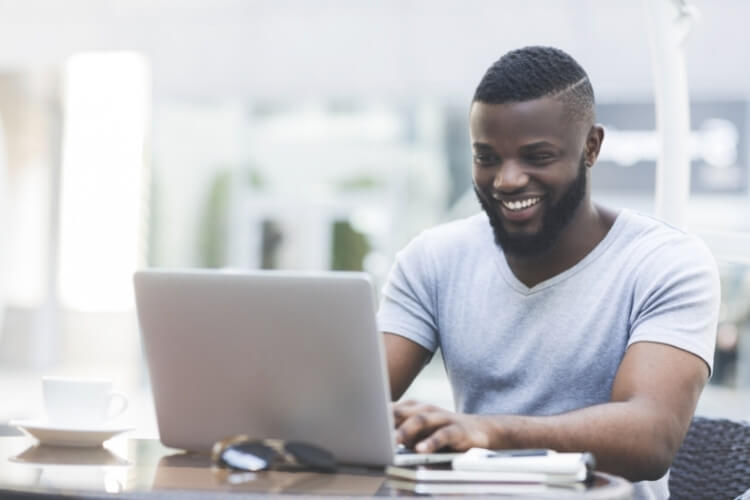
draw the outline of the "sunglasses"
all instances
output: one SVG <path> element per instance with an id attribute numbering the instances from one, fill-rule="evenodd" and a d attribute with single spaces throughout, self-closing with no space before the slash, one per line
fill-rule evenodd
<path id="1" fill-rule="evenodd" d="M 266 470 L 336 472 L 336 462 L 334 457 L 330 452 L 314 445 L 298 441 L 287 441 L 275 439 L 251 439 L 245 435 L 238 435 L 215 443 L 212 450 L 212 460 L 216 465 L 233 469 L 253 472 Z"/>

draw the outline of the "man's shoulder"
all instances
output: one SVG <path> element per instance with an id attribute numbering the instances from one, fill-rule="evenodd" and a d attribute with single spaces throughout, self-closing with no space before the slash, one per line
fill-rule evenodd
<path id="1" fill-rule="evenodd" d="M 625 217 L 629 231 L 641 242 L 646 241 L 650 241 L 656 244 L 679 244 L 694 245 L 704 247 L 702 240 L 695 235 L 655 216 L 627 209 L 623 209 L 621 215 Z"/>
<path id="2" fill-rule="evenodd" d="M 424 230 L 417 236 L 400 252 L 402 259 L 410 260 L 428 258 L 436 262 L 453 262 L 464 259 L 470 254 L 486 250 L 494 241 L 488 219 L 484 213 L 480 213 L 464 218 L 443 223 Z"/>
<path id="3" fill-rule="evenodd" d="M 710 265 L 714 262 L 712 255 L 706 244 L 697 236 L 654 216 L 630 210 L 624 209 L 620 215 L 625 220 L 623 231 L 626 237 L 622 239 L 630 247 L 633 254 L 640 255 L 644 262 L 660 262 L 666 264 L 683 265 L 687 262 L 704 262 Z"/>

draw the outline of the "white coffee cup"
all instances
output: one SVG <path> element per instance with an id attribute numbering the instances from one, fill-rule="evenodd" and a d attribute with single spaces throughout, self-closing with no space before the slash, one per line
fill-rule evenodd
<path id="1" fill-rule="evenodd" d="M 128 406 L 126 395 L 113 390 L 113 385 L 111 381 L 102 379 L 96 379 L 46 376 L 42 378 L 43 399 L 48 423 L 67 427 L 82 428 L 87 428 L 100 426 L 108 420 L 121 414 Z"/>

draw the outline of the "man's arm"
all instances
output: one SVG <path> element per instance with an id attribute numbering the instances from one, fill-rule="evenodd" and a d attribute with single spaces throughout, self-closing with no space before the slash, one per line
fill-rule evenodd
<path id="1" fill-rule="evenodd" d="M 658 479 L 666 472 L 687 431 L 699 396 L 708 378 L 708 367 L 703 360 L 692 354 L 669 345 L 640 341 L 628 349 L 615 377 L 610 402 L 554 416 L 532 416 L 498 415 L 488 416 L 456 414 L 434 407 L 411 402 L 398 403 L 394 409 L 398 440 L 423 452 L 429 452 L 443 448 L 462 450 L 475 446 L 491 448 L 550 448 L 562 451 L 592 451 L 596 457 L 599 469 L 623 476 L 633 481 Z"/>
<path id="2" fill-rule="evenodd" d="M 394 402 L 400 398 L 428 360 L 431 354 L 429 351 L 418 344 L 401 336 L 390 333 L 384 333 L 384 339 L 392 399 Z"/>

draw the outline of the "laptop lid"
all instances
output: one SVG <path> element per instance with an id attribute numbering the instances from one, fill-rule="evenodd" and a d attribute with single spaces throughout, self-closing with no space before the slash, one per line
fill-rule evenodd
<path id="1" fill-rule="evenodd" d="M 308 441 L 332 452 L 341 463 L 383 465 L 391 463 L 395 451 L 389 389 L 383 343 L 375 321 L 375 299 L 370 279 L 365 273 L 264 271 L 236 272 L 197 270 L 144 270 L 134 274 L 135 295 L 142 341 L 150 376 L 161 442 L 169 447 L 208 452 L 215 441 L 240 433 L 253 437 Z"/>

